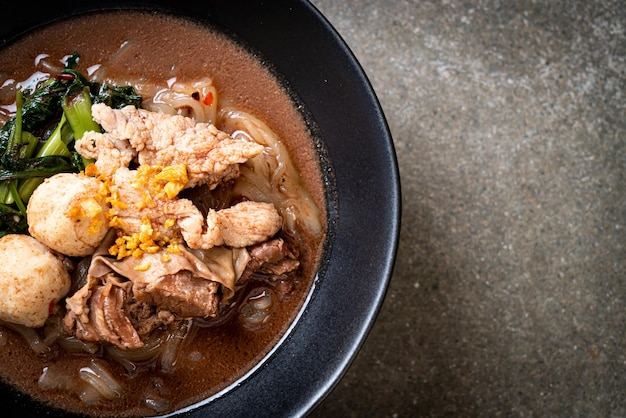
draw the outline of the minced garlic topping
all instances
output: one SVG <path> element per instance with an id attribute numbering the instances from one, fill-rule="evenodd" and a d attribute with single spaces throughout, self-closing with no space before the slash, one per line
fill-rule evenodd
<path id="1" fill-rule="evenodd" d="M 139 208 L 155 206 L 153 197 L 161 199 L 176 199 L 179 192 L 183 190 L 188 181 L 187 170 L 184 163 L 165 167 L 144 165 L 139 167 L 137 171 L 137 183 L 133 183 L 132 187 L 142 191 L 143 200 L 134 204 Z M 164 248 L 167 253 L 162 256 L 163 261 L 169 261 L 168 253 L 172 254 L 180 252 L 178 240 L 160 236 L 158 228 L 154 228 L 149 217 L 145 215 L 141 220 L 140 231 L 127 235 L 120 235 L 109 249 L 109 254 L 115 256 L 118 260 L 130 256 L 138 258 L 145 253 L 153 254 Z M 128 202 L 121 201 L 115 191 L 111 189 L 109 181 L 105 176 L 100 176 L 94 164 L 86 167 L 85 174 L 98 177 L 102 184 L 99 194 L 113 207 L 107 213 L 108 226 L 120 230 L 126 229 L 122 220 L 117 216 L 113 208 L 124 209 L 128 208 Z M 86 216 L 92 212 L 92 206 L 88 200 L 76 209 L 77 215 Z M 177 220 L 170 218 L 163 223 L 166 228 L 172 228 Z M 149 269 L 149 264 L 140 264 L 136 269 L 145 270 Z"/>
<path id="2" fill-rule="evenodd" d="M 77 204 L 73 205 L 69 211 L 68 216 L 71 219 L 89 219 L 89 226 L 87 230 L 88 233 L 94 235 L 99 232 L 103 224 L 100 217 L 98 215 L 104 211 L 102 206 L 95 197 L 87 197 L 87 198 L 80 200 Z"/>
<path id="3" fill-rule="evenodd" d="M 152 196 L 159 198 L 175 199 L 180 191 L 184 189 L 188 182 L 187 169 L 185 164 L 177 164 L 163 167 L 159 166 L 143 165 L 139 167 L 137 177 L 139 181 L 133 186 L 139 189 L 146 190 L 145 197 L 143 204 L 149 207 L 152 203 Z"/>

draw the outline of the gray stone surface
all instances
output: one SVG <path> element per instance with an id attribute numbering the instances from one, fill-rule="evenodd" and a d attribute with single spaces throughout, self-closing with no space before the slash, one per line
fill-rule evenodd
<path id="1" fill-rule="evenodd" d="M 626 3 L 622 1 L 462 1 L 313 0 L 315 4 L 341 34 L 364 67 L 386 114 L 397 151 L 403 191 L 402 229 L 396 267 L 381 312 L 359 354 L 337 387 L 310 416 L 315 417 L 501 416 L 626 417 L 626 178 Z"/>

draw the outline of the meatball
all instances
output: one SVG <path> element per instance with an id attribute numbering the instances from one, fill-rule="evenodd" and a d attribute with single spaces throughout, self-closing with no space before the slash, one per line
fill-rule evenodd
<path id="1" fill-rule="evenodd" d="M 51 250 L 30 236 L 18 234 L 10 234 L 0 238 L 0 257 L 3 261 L 0 265 L 0 319 L 34 328 L 43 326 L 56 302 L 68 293 L 71 282 L 70 275 L 59 258 L 53 254 Z"/>
<path id="2" fill-rule="evenodd" d="M 101 184 L 96 178 L 76 173 L 59 173 L 47 179 L 36 188 L 29 201 L 27 209 L 27 216 L 30 234 L 42 243 L 60 253 L 70 256 L 83 256 L 92 254 L 106 234 L 108 227 L 106 216 L 107 206 L 103 196 L 99 193 Z"/>

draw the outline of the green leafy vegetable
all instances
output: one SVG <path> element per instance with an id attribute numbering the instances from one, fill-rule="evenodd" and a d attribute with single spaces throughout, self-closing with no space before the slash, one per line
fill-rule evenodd
<path id="1" fill-rule="evenodd" d="M 83 170 L 91 161 L 85 159 L 74 150 L 74 141 L 81 138 L 86 131 L 100 131 L 101 127 L 91 117 L 91 104 L 104 103 L 113 108 L 119 109 L 129 105 L 140 107 L 142 98 L 137 94 L 132 86 L 113 86 L 90 81 L 76 70 L 79 60 L 78 53 L 73 53 L 66 61 L 65 67 L 61 73 L 41 83 L 32 91 L 18 91 L 16 95 L 16 114 L 0 128 L 0 236 L 10 233 L 22 233 L 27 230 L 26 215 L 26 206 L 33 191 L 46 178 L 61 172 L 78 172 Z"/>

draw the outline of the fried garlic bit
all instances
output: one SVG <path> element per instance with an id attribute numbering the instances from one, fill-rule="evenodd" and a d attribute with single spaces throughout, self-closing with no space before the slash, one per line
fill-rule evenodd
<path id="1" fill-rule="evenodd" d="M 131 255 L 138 256 L 159 247 L 171 247 L 183 242 L 191 248 L 207 249 L 223 245 L 240 248 L 261 242 L 276 234 L 282 225 L 282 219 L 274 206 L 269 203 L 246 201 L 218 211 L 210 210 L 205 218 L 201 212 L 190 200 L 178 197 L 178 192 L 183 189 L 187 179 L 184 163 L 171 166 L 142 166 L 138 169 L 118 168 L 108 183 L 111 207 L 108 213 L 109 225 L 118 230 L 118 238 L 114 247 L 110 248 L 110 253 L 119 259 Z"/>

